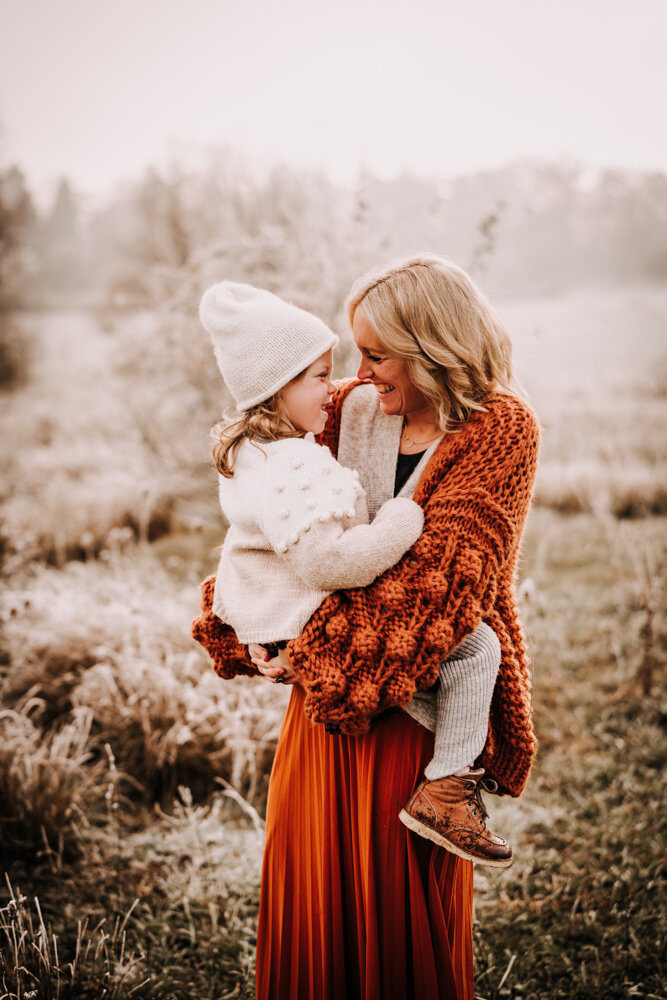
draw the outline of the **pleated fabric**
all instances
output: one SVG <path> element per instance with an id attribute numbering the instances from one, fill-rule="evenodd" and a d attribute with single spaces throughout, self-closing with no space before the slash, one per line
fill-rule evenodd
<path id="1" fill-rule="evenodd" d="M 408 831 L 398 818 L 433 753 L 433 734 L 400 711 L 383 717 L 368 733 L 357 737 L 329 735 L 322 726 L 312 726 L 303 712 L 304 692 L 294 685 L 281 733 L 270 781 L 257 946 L 257 1000 L 473 1000 L 472 925 L 472 865 Z"/>

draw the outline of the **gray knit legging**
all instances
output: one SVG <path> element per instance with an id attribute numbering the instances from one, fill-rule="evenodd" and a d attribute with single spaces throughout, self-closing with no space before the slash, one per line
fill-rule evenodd
<path id="1" fill-rule="evenodd" d="M 486 742 L 491 701 L 501 659 L 501 647 L 495 631 L 482 622 L 477 630 L 466 637 L 440 668 L 436 697 L 436 719 L 434 756 L 424 772 L 427 779 L 432 780 L 448 776 L 473 763 L 481 752 Z"/>

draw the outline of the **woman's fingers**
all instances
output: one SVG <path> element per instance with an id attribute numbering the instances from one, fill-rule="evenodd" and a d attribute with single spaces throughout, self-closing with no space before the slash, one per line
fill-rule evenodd
<path id="1" fill-rule="evenodd" d="M 272 666 L 263 661 L 252 658 L 252 661 L 263 676 L 275 683 L 283 683 L 290 684 L 295 682 L 296 678 L 292 671 L 286 669 L 275 660 L 269 661 Z"/>
<path id="2" fill-rule="evenodd" d="M 268 662 L 254 657 L 250 657 L 253 663 L 264 676 L 273 677 L 280 675 L 285 671 L 282 665 L 273 661 Z"/>
<path id="3" fill-rule="evenodd" d="M 293 670 L 290 667 L 283 669 L 282 676 L 277 678 L 277 682 L 289 685 L 297 682 L 297 677 Z"/>
<path id="4" fill-rule="evenodd" d="M 259 660 L 253 659 L 253 662 L 261 674 L 274 683 L 283 683 L 289 685 L 295 683 L 297 679 L 295 674 L 290 669 L 286 669 L 280 665 L 270 666 L 266 663 Z M 275 660 L 270 662 L 275 664 Z"/>
<path id="5" fill-rule="evenodd" d="M 277 667 L 269 668 L 263 667 L 258 665 L 258 668 L 263 675 L 267 677 L 272 678 L 282 677 L 284 673 L 283 667 Z"/>

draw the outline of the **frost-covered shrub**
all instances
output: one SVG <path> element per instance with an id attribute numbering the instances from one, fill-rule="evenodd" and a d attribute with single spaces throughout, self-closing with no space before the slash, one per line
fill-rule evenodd
<path id="1" fill-rule="evenodd" d="M 143 802 L 172 797 L 179 785 L 188 785 L 200 799 L 212 793 L 217 778 L 224 779 L 256 805 L 264 803 L 269 772 L 288 692 L 252 678 L 223 683 L 214 673 L 207 658 L 190 637 L 190 623 L 198 608 L 198 587 L 175 583 L 147 549 L 104 562 L 70 563 L 62 569 L 34 567 L 22 587 L 5 588 L 4 639 L 8 661 L 0 690 L 6 708 L 29 713 L 31 725 L 47 735 L 85 713 L 90 720 L 90 749 L 102 760 L 107 742 L 115 756 L 124 796 Z"/>

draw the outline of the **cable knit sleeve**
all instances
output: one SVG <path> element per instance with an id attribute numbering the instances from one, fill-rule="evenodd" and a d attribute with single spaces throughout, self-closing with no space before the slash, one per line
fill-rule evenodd
<path id="1" fill-rule="evenodd" d="M 473 632 L 494 607 L 499 580 L 514 572 L 521 532 L 528 510 L 535 472 L 538 444 L 538 428 L 533 413 L 520 401 L 505 397 L 484 413 L 474 415 L 462 429 L 444 439 L 442 450 L 447 462 L 440 461 L 438 448 L 420 482 L 414 497 L 424 508 L 424 530 L 407 558 L 365 589 L 334 593 L 315 612 L 300 637 L 290 643 L 289 650 L 295 670 L 306 691 L 305 711 L 313 721 L 324 721 L 347 733 L 364 732 L 377 712 L 407 703 L 416 690 L 431 686 L 437 679 L 438 667 L 468 633 Z"/>

